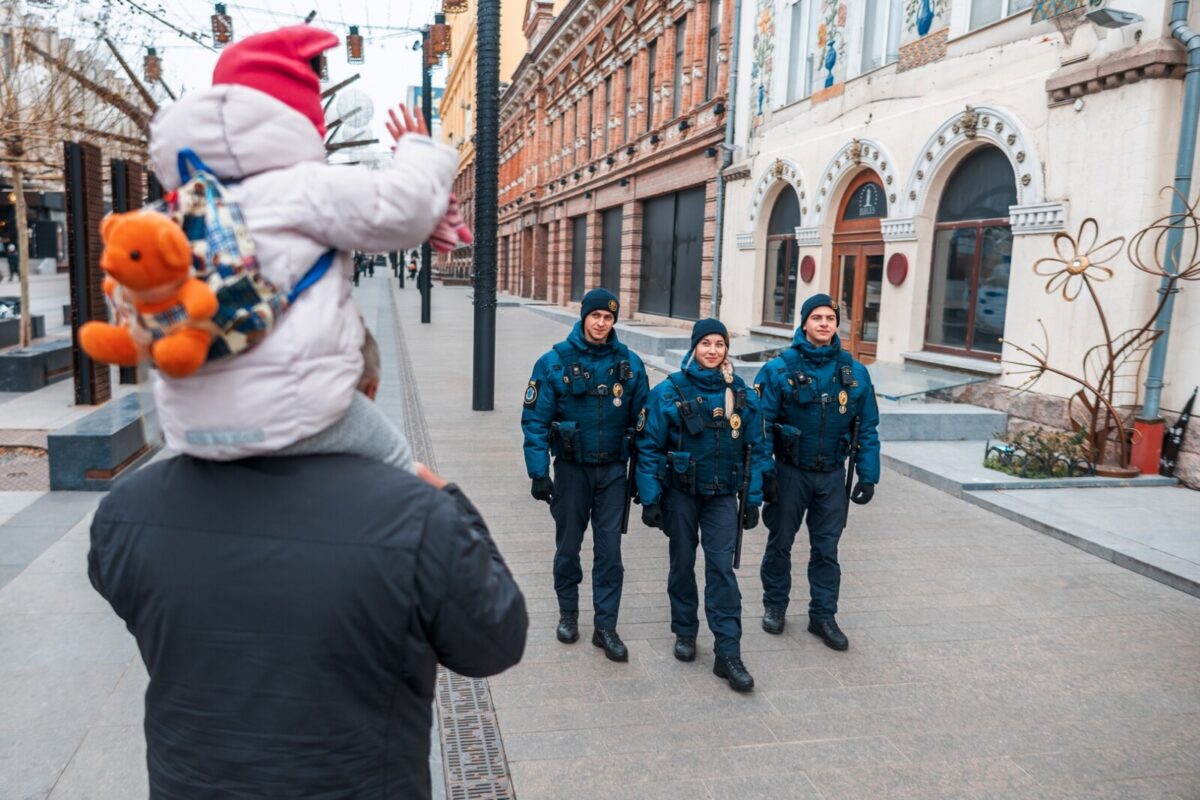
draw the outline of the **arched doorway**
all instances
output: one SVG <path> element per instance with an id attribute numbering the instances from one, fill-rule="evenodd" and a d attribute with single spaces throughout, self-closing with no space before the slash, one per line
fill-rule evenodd
<path id="1" fill-rule="evenodd" d="M 879 177 L 868 169 L 856 177 L 846 189 L 835 226 L 833 255 L 834 267 L 830 294 L 839 304 L 841 321 L 838 333 L 843 347 L 851 352 L 855 358 L 866 363 L 874 362 L 877 348 L 884 267 L 884 250 L 880 222 L 888 213 L 886 195 Z"/>
<path id="2" fill-rule="evenodd" d="M 933 255 L 925 349 L 998 361 L 1002 346 L 1012 248 L 1009 207 L 1017 203 L 1015 175 L 1007 156 L 995 147 L 987 146 L 967 156 L 951 174 L 939 202 Z"/>
<path id="3" fill-rule="evenodd" d="M 800 208 L 797 194 L 790 185 L 785 185 L 775 201 L 768 221 L 763 310 L 763 324 L 793 328 L 799 262 L 795 230 L 800 224 Z"/>

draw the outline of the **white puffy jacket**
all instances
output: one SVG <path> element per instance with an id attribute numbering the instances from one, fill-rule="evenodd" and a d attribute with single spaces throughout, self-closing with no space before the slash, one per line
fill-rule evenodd
<path id="1" fill-rule="evenodd" d="M 158 411 L 169 448 L 203 458 L 225 460 L 278 450 L 329 427 L 347 411 L 362 370 L 363 323 L 351 300 L 349 280 L 353 267 L 347 251 L 385 252 L 415 247 L 426 241 L 446 209 L 456 166 L 456 153 L 424 136 L 409 133 L 400 140 L 389 168 L 373 171 L 361 166 L 328 166 L 322 139 L 308 118 L 263 92 L 239 85 L 222 85 L 190 94 L 158 113 L 151 123 L 150 151 L 155 171 L 166 191 L 179 187 L 178 152 L 189 147 L 223 179 L 241 179 L 229 189 L 244 213 L 264 276 L 283 291 L 291 288 L 328 248 L 339 250 L 333 267 L 298 299 L 264 341 L 249 352 L 204 366 L 195 375 L 182 379 L 160 378 L 154 387 Z"/>

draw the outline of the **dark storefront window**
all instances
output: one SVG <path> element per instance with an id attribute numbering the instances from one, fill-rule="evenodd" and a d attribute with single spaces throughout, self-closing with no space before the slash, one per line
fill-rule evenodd
<path id="1" fill-rule="evenodd" d="M 585 291 L 586 269 L 586 216 L 581 215 L 572 219 L 571 264 L 571 301 L 580 301 Z"/>
<path id="2" fill-rule="evenodd" d="M 700 286 L 705 205 L 705 188 L 698 188 L 650 199 L 643 203 L 642 243 L 640 273 L 640 311 L 687 319 L 698 319 L 700 307 Z"/>
<path id="3" fill-rule="evenodd" d="M 953 350 L 980 357 L 993 357 L 1001 352 L 1011 262 L 1012 234 L 1009 224 L 1009 207 L 1017 202 L 1014 173 L 1006 156 L 996 148 L 986 147 L 965 159 L 956 169 L 947 183 L 939 205 L 934 247 L 926 344 L 933 349 Z"/>
<path id="4" fill-rule="evenodd" d="M 720 38 L 721 10 L 721 0 L 709 0 L 708 10 L 709 14 L 707 42 L 705 88 L 705 101 L 711 100 L 716 93 L 719 66 L 718 57 Z"/>
<path id="5" fill-rule="evenodd" d="M 675 26 L 675 40 L 672 91 L 672 119 L 680 116 L 682 110 L 683 90 L 683 77 L 685 68 L 687 16 L 684 16 Z"/>
<path id="6" fill-rule="evenodd" d="M 604 210 L 602 219 L 601 286 L 619 295 L 620 283 L 623 213 L 621 206 Z"/>
<path id="7" fill-rule="evenodd" d="M 646 131 L 652 130 L 654 123 L 654 94 L 657 76 L 657 39 L 648 45 L 647 54 L 648 70 L 647 68 Z"/>

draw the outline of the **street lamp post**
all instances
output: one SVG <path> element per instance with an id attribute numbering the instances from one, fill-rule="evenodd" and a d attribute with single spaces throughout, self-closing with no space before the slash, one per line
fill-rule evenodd
<path id="1" fill-rule="evenodd" d="M 497 223 L 498 199 L 500 1 L 496 0 L 479 0 L 477 15 L 477 57 L 475 163 L 475 240 L 473 253 L 474 315 L 473 410 L 485 411 L 494 409 Z"/>

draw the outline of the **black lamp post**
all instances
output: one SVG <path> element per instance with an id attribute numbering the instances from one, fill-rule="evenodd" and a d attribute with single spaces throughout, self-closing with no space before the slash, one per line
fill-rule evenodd
<path id="1" fill-rule="evenodd" d="M 473 410 L 485 411 L 494 409 L 496 274 L 498 196 L 500 9 L 499 0 L 479 0 L 477 14 L 477 48 L 475 192 L 474 302 Z"/>

